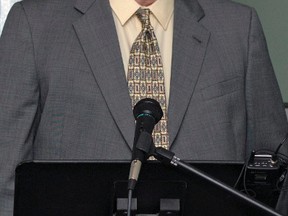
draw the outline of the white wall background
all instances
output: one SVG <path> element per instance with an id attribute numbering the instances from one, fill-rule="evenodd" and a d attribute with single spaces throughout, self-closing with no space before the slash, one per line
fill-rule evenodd
<path id="1" fill-rule="evenodd" d="M 9 11 L 14 3 L 20 0 L 0 0 L 0 35 L 1 35 L 4 24 L 5 21 Z"/>

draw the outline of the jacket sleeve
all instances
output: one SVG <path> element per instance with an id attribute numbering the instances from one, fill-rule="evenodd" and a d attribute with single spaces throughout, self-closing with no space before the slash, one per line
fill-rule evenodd
<path id="1" fill-rule="evenodd" d="M 0 216 L 13 216 L 14 184 L 14 172 L 17 164 L 25 160 L 29 160 L 33 158 L 33 153 L 32 146 L 37 123 L 39 94 L 39 90 L 34 61 L 34 51 L 31 34 L 31 30 L 21 3 L 16 3 L 12 8 L 9 14 L 2 33 L 0 41 Z"/>
<path id="2" fill-rule="evenodd" d="M 247 142 L 246 155 L 250 155 L 251 150 L 265 149 L 276 150 L 277 146 L 283 139 L 288 131 L 287 119 L 286 117 L 285 110 L 278 84 L 274 72 L 269 55 L 265 38 L 259 19 L 254 9 L 252 9 L 251 14 L 250 30 L 248 42 L 248 60 L 245 84 L 247 123 Z M 282 147 L 282 153 L 287 154 L 288 145 Z"/>

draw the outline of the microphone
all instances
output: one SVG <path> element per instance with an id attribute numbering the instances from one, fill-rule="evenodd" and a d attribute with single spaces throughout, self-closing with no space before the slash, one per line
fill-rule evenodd
<path id="1" fill-rule="evenodd" d="M 147 155 L 150 151 L 151 145 L 153 142 L 151 134 L 155 126 L 163 116 L 163 112 L 160 105 L 156 100 L 150 98 L 146 98 L 139 101 L 134 107 L 133 112 L 136 122 L 135 134 L 134 139 L 132 154 L 132 159 L 130 169 L 128 185 L 128 190 L 134 190 L 141 168 L 142 163 L 147 159 Z"/>

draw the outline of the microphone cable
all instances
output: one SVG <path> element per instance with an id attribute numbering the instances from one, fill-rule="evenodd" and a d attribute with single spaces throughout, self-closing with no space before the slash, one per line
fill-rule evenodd
<path id="1" fill-rule="evenodd" d="M 277 163 L 278 159 L 278 153 L 280 149 L 286 141 L 288 137 L 288 133 L 286 133 L 286 135 L 282 141 L 281 141 L 273 155 L 271 161 L 275 163 Z"/>
<path id="2" fill-rule="evenodd" d="M 127 212 L 127 216 L 131 216 L 132 202 L 132 198 L 133 190 L 132 189 L 128 189 L 128 201 Z"/>

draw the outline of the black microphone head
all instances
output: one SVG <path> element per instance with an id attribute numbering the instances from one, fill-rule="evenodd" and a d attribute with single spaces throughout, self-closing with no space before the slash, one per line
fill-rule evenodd
<path id="1" fill-rule="evenodd" d="M 141 100 L 134 106 L 133 113 L 136 120 L 140 117 L 144 115 L 148 115 L 153 117 L 155 121 L 155 124 L 159 122 L 163 115 L 163 113 L 162 109 L 160 105 L 156 100 L 150 98 L 146 98 Z"/>

